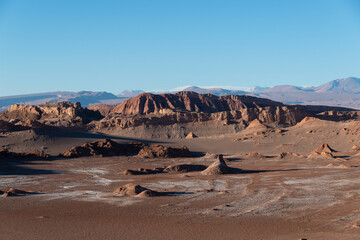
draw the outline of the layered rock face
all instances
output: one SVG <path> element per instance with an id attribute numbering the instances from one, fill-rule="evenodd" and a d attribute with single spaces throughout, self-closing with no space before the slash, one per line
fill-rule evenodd
<path id="1" fill-rule="evenodd" d="M 249 108 L 276 106 L 283 106 L 282 103 L 255 97 L 243 95 L 237 95 L 217 96 L 210 94 L 200 94 L 193 92 L 179 92 L 175 94 L 159 94 L 159 95 L 148 93 L 144 93 L 129 99 L 118 105 L 110 113 L 120 113 L 124 115 L 128 115 L 147 114 L 160 112 L 167 109 L 178 111 L 198 112 L 213 113 L 227 111 L 238 111 Z"/>
<path id="2" fill-rule="evenodd" d="M 12 121 L 16 120 L 24 122 L 33 121 L 37 121 L 43 124 L 54 126 L 77 126 L 81 125 L 86 124 L 94 120 L 98 120 L 102 118 L 101 114 L 98 112 L 82 108 L 80 103 L 61 102 L 57 103 L 48 103 L 41 105 L 36 106 L 28 105 L 15 104 L 11 106 L 8 110 L 0 114 L 0 119 L 8 121 Z"/>
<path id="3" fill-rule="evenodd" d="M 200 94 L 192 92 L 180 92 L 176 94 L 162 94 L 158 95 L 147 93 L 141 94 L 118 105 L 103 119 L 97 122 L 91 123 L 89 127 L 97 130 L 114 128 L 123 129 L 144 125 L 149 126 L 167 125 L 176 124 L 193 123 L 209 121 L 220 121 L 225 125 L 235 122 L 243 122 L 248 123 L 255 119 L 259 120 L 263 123 L 276 124 L 293 125 L 300 121 L 305 117 L 310 115 L 304 110 L 296 107 L 286 106 L 281 103 L 255 97 L 232 95 L 219 97 L 211 94 Z"/>

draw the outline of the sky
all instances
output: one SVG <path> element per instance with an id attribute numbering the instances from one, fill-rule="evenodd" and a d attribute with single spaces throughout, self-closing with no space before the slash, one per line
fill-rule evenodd
<path id="1" fill-rule="evenodd" d="M 338 78 L 360 77 L 360 0 L 183 0 L 179 1 L 171 0 L 105 0 L 101 1 L 81 0 L 0 0 L 0 96 L 56 91 L 108 91 L 116 94 L 128 89 L 156 90 L 171 89 L 182 86 L 233 86 L 242 87 L 283 85 L 312 86 L 319 85 Z"/>

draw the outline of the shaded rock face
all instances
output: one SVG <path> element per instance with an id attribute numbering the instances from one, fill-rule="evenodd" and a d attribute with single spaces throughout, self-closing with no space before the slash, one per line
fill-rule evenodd
<path id="1" fill-rule="evenodd" d="M 148 169 L 140 168 L 137 170 L 132 170 L 128 169 L 123 171 L 122 174 L 125 175 L 138 175 L 153 174 L 162 173 L 164 172 L 164 168 L 158 168 Z"/>
<path id="2" fill-rule="evenodd" d="M 3 158 L 20 158 L 37 159 L 47 159 L 51 157 L 43 151 L 34 150 L 30 152 L 26 153 L 19 153 L 11 152 L 5 149 L 0 149 L 0 159 Z"/>
<path id="3" fill-rule="evenodd" d="M 167 166 L 164 170 L 164 171 L 169 172 L 187 172 L 198 171 L 202 171 L 206 169 L 206 166 L 202 165 L 186 164 L 180 164 L 178 165 L 173 165 Z"/>
<path id="4" fill-rule="evenodd" d="M 16 125 L 7 121 L 0 120 L 0 132 L 8 132 L 22 130 L 24 129 L 24 127 Z"/>
<path id="5" fill-rule="evenodd" d="M 360 111 L 325 111 L 318 114 L 317 113 L 317 117 L 318 117 L 325 120 L 337 121 L 341 121 L 353 119 L 359 119 L 360 117 Z"/>
<path id="6" fill-rule="evenodd" d="M 73 147 L 66 151 L 59 156 L 71 158 L 87 156 L 108 156 L 129 155 L 133 155 L 138 153 L 143 146 L 144 148 L 144 144 L 140 143 L 119 144 L 109 139 L 101 140 L 89 143 L 84 144 L 80 146 Z"/>
<path id="7" fill-rule="evenodd" d="M 84 144 L 80 146 L 73 147 L 69 149 L 60 155 L 60 157 L 65 157 L 72 158 L 90 156 L 107 156 L 136 155 L 143 158 L 153 158 L 160 157 L 165 158 L 188 157 L 192 157 L 192 154 L 186 146 L 182 146 L 174 148 L 170 147 L 166 147 L 161 145 L 154 145 L 148 146 L 142 143 L 137 143 L 119 144 L 109 139 L 102 140 L 96 141 Z M 130 171 L 128 174 L 132 174 Z"/>
<path id="8" fill-rule="evenodd" d="M 138 170 L 132 170 L 128 169 L 123 171 L 122 174 L 125 175 L 142 175 L 151 174 L 166 173 L 179 172 L 183 173 L 186 172 L 199 171 L 203 171 L 207 167 L 203 165 L 189 164 L 179 164 L 177 165 L 170 165 L 165 167 L 161 167 L 150 169 L 139 168 Z"/>
<path id="9" fill-rule="evenodd" d="M 98 111 L 102 116 L 106 116 L 109 115 L 116 106 L 117 105 L 109 105 L 102 104 L 98 105 L 91 105 L 87 107 L 90 110 L 94 111 Z"/>
<path id="10" fill-rule="evenodd" d="M 47 159 L 51 156 L 49 155 L 43 151 L 36 150 L 32 150 L 34 151 L 31 151 L 25 154 L 24 157 L 29 158 L 38 158 Z"/>
<path id="11" fill-rule="evenodd" d="M 139 157 L 146 158 L 154 158 L 158 157 L 165 158 L 189 157 L 193 156 L 187 147 L 183 145 L 184 146 L 176 147 L 176 148 L 161 146 L 163 145 L 154 145 L 150 146 L 144 146 L 140 151 L 138 154 Z"/>
<path id="12" fill-rule="evenodd" d="M 41 105 L 36 106 L 28 105 L 15 104 L 11 106 L 8 110 L 0 114 L 0 119 L 10 121 L 8 120 L 17 119 L 24 122 L 29 121 L 37 121 L 44 124 L 54 126 L 77 126 L 88 123 L 94 120 L 98 120 L 102 118 L 101 114 L 98 112 L 82 108 L 80 103 L 60 102 L 58 103 L 48 103 Z"/>

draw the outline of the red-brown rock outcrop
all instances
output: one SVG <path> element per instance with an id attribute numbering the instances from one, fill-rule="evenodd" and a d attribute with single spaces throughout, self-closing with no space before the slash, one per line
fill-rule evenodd
<path id="1" fill-rule="evenodd" d="M 56 103 L 48 103 L 41 105 L 36 106 L 28 105 L 16 104 L 12 105 L 8 110 L 0 114 L 0 119 L 8 121 L 15 119 L 19 120 L 23 122 L 30 121 L 37 121 L 44 124 L 54 126 L 79 126 L 88 123 L 93 120 L 98 120 L 102 118 L 101 114 L 99 112 L 86 109 L 82 108 L 80 103 L 60 102 Z"/>
<path id="2" fill-rule="evenodd" d="M 144 158 L 154 158 L 158 157 L 163 158 L 168 158 L 187 157 L 192 157 L 192 155 L 188 148 L 185 145 L 181 146 L 173 148 L 174 147 L 167 147 L 160 145 L 152 145 L 150 146 L 145 146 L 139 151 L 138 156 Z"/>
<path id="3" fill-rule="evenodd" d="M 140 143 L 119 144 L 109 139 L 102 140 L 96 141 L 84 144 L 80 146 L 73 147 L 69 149 L 60 155 L 62 157 L 66 157 L 71 158 L 89 156 L 111 156 L 126 155 L 130 155 L 137 154 L 140 150 L 140 149 L 144 147 L 144 144 Z"/>
<path id="4" fill-rule="evenodd" d="M 18 153 L 9 151 L 5 149 L 0 149 L 0 159 L 3 158 L 19 158 L 38 159 L 47 159 L 51 157 L 43 151 L 35 150 L 32 151 L 27 153 Z"/>
<path id="5" fill-rule="evenodd" d="M 223 156 L 221 153 L 218 157 L 218 159 L 203 171 L 202 170 L 202 174 L 207 175 L 215 175 L 228 174 L 233 172 L 233 169 L 229 167 L 228 167 L 223 158 Z"/>
<path id="6" fill-rule="evenodd" d="M 247 108 L 253 108 L 275 106 L 283 106 L 282 103 L 260 98 L 244 95 L 235 95 L 217 96 L 210 94 L 200 94 L 193 92 L 179 92 L 175 94 L 158 94 L 144 93 L 125 101 L 114 108 L 111 112 L 114 113 L 120 113 L 126 115 L 146 114 L 158 112 L 164 109 L 169 109 L 178 111 L 201 112 L 212 113 L 217 112 L 241 110 Z"/>
<path id="7" fill-rule="evenodd" d="M 146 197 L 157 196 L 158 194 L 157 192 L 143 187 L 139 185 L 130 183 L 123 186 L 116 188 L 113 193 L 115 194 L 119 194 L 121 196 L 131 196 Z"/>

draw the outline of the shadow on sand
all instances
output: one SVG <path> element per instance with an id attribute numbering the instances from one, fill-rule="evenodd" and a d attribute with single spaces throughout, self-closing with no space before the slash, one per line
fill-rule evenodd
<path id="1" fill-rule="evenodd" d="M 56 174 L 60 172 L 58 172 L 53 170 L 41 169 L 37 169 L 29 167 L 29 165 L 39 165 L 39 163 L 34 163 L 33 161 L 35 160 L 31 159 L 32 160 L 26 159 L 10 159 L 6 158 L 4 159 L 0 159 L 0 176 L 5 175 L 35 175 L 52 174 Z M 41 160 L 44 161 L 51 161 L 49 160 Z M 27 166 L 22 166 L 25 165 Z"/>
<path id="2" fill-rule="evenodd" d="M 287 172 L 292 171 L 305 170 L 303 169 L 282 169 L 266 170 L 250 170 L 235 168 L 231 168 L 231 173 L 228 174 L 251 174 L 258 173 L 275 172 Z"/>
<path id="3" fill-rule="evenodd" d="M 76 130 L 61 128 L 55 127 L 49 128 L 51 129 L 35 128 L 33 129 L 36 134 L 40 136 L 46 136 L 52 138 L 77 138 L 92 139 L 96 140 L 97 139 L 106 139 L 108 138 L 114 140 L 120 140 L 136 142 L 141 142 L 149 144 L 156 143 L 168 143 L 164 141 L 153 141 L 146 139 L 124 137 L 109 135 L 102 133 L 93 133 L 85 131 Z"/>
<path id="4" fill-rule="evenodd" d="M 175 196 L 184 195 L 193 194 L 193 192 L 157 192 L 156 196 Z"/>

